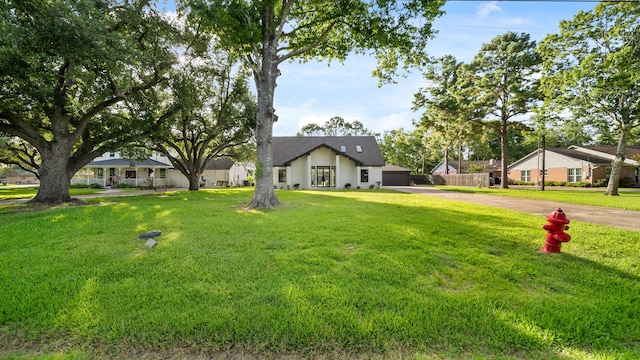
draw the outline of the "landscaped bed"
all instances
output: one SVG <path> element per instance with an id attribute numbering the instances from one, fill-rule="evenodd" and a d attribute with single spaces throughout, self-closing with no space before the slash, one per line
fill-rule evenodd
<path id="1" fill-rule="evenodd" d="M 95 204 L 28 213 L 16 205 L 0 208 L 0 358 L 177 358 L 221 356 L 244 358 L 442 358 L 587 359 L 640 357 L 640 233 L 572 221 L 570 242 L 563 245 L 561 254 L 548 255 L 538 250 L 544 243 L 544 217 L 410 194 L 381 191 L 278 191 L 284 206 L 272 211 L 244 211 L 252 195 L 252 189 L 223 189 L 87 200 Z M 150 230 L 163 231 L 154 248 L 146 247 L 138 235 Z"/>

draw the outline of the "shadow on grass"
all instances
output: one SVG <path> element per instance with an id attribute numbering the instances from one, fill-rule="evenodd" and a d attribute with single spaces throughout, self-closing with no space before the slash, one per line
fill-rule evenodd
<path id="1" fill-rule="evenodd" d="M 571 247 L 564 253 L 551 256 L 537 251 L 544 241 L 541 217 L 394 192 L 277 192 L 286 205 L 275 211 L 238 213 L 238 208 L 250 201 L 251 192 L 231 189 L 194 193 L 180 192 L 131 198 L 109 199 L 111 205 L 57 210 L 34 217 L 15 215 L 12 225 L 0 225 L 8 233 L 27 224 L 57 224 L 44 235 L 27 234 L 16 243 L 5 238 L 0 246 L 7 255 L 3 268 L 3 285 L 1 326 L 16 328 L 33 326 L 32 332 L 72 334 L 76 342 L 135 343 L 151 350 L 169 344 L 201 351 L 240 346 L 266 352 L 340 353 L 421 353 L 445 357 L 468 356 L 499 356 L 519 358 L 568 358 L 580 356 L 638 355 L 638 276 L 586 258 L 570 255 Z M 145 249 L 136 237 L 140 229 L 164 231 L 156 249 Z M 37 244 L 48 241 L 47 251 L 40 251 Z M 29 258 L 32 265 L 24 267 L 23 258 Z"/>

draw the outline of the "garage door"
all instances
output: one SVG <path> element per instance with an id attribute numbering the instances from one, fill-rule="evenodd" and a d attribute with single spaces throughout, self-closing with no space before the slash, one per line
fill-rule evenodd
<path id="1" fill-rule="evenodd" d="M 382 181 L 384 186 L 410 186 L 410 172 L 389 172 L 383 171 L 382 176 Z"/>

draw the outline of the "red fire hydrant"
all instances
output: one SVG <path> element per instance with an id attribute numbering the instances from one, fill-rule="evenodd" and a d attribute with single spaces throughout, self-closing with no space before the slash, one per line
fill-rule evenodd
<path id="1" fill-rule="evenodd" d="M 548 224 L 544 225 L 542 229 L 547 230 L 546 240 L 544 246 L 540 250 L 547 253 L 559 253 L 563 242 L 567 242 L 571 239 L 570 235 L 564 232 L 564 230 L 568 230 L 570 220 L 566 218 L 566 215 L 561 208 L 559 208 L 548 216 L 546 218 Z"/>

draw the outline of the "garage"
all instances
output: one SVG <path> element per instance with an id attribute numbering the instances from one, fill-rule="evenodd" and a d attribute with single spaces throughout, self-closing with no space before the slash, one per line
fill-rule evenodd
<path id="1" fill-rule="evenodd" d="M 382 167 L 382 186 L 410 186 L 410 179 L 411 169 L 409 169 L 393 165 L 386 165 Z"/>

